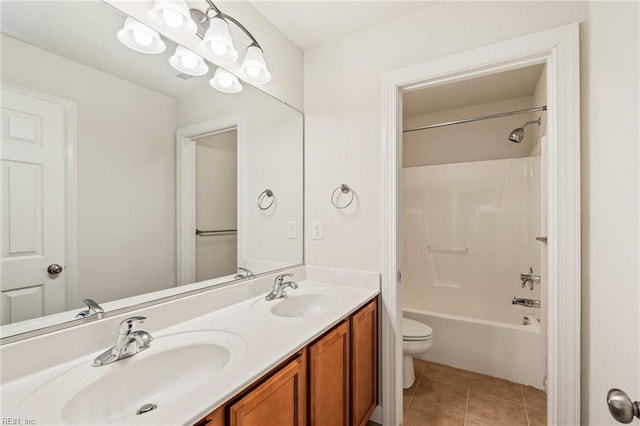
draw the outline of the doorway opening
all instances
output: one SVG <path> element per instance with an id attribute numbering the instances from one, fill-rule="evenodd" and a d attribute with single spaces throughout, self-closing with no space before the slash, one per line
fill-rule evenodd
<path id="1" fill-rule="evenodd" d="M 196 176 L 195 182 L 196 192 L 196 265 L 195 278 L 197 282 L 228 275 L 234 275 L 237 271 L 237 155 L 237 128 L 233 128 L 195 138 Z"/>
<path id="2" fill-rule="evenodd" d="M 547 312 L 540 312 L 541 327 L 539 333 L 546 346 L 547 359 L 545 371 L 547 414 L 547 424 L 580 424 L 580 161 L 578 24 L 572 24 L 450 56 L 389 73 L 384 77 L 383 120 L 383 167 L 384 173 L 383 222 L 382 335 L 382 415 L 384 424 L 401 424 L 403 420 L 403 297 L 405 280 L 402 267 L 404 257 L 403 234 L 405 201 L 403 197 L 403 98 L 415 91 L 440 88 L 502 73 L 543 66 L 547 114 L 539 123 L 545 122 L 546 139 L 538 138 L 542 148 L 544 169 L 540 170 L 541 194 L 546 194 L 546 204 L 541 211 L 540 220 L 546 220 L 546 235 L 536 235 L 547 242 L 527 241 L 525 245 L 536 244 L 547 253 L 540 261 L 540 273 L 526 271 L 528 276 L 541 275 L 541 284 L 534 283 L 534 294 L 539 288 L 541 304 Z M 467 226 L 435 239 L 437 232 L 422 241 L 420 250 L 424 253 L 434 241 L 429 256 L 440 257 L 438 282 L 450 284 L 450 288 L 442 286 L 436 290 L 454 291 L 455 285 L 455 278 L 460 271 L 456 264 L 464 256 L 470 259 L 471 247 L 465 246 L 471 226 Z M 522 116 L 518 125 L 503 127 L 502 144 L 515 144 L 510 140 L 520 138 L 519 124 L 525 134 L 536 128 L 537 124 L 524 125 L 539 118 Z M 433 330 L 433 348 L 441 340 L 453 336 L 454 344 L 464 339 L 444 331 L 438 338 Z M 453 222 L 446 212 L 427 213 L 442 220 L 451 228 Z M 505 156 L 498 159 L 476 157 L 473 162 L 500 161 L 515 157 Z M 459 204 L 459 211 L 475 211 L 474 203 Z M 513 296 L 531 290 L 515 287 Z M 473 310 L 474 296 L 466 297 L 471 301 L 465 304 Z M 474 322 L 503 322 L 490 319 L 479 319 Z M 535 299 L 523 293 L 517 299 Z M 465 346 L 467 352 L 476 342 L 468 342 Z M 469 181 L 467 173 L 462 173 L 461 179 Z M 535 385 L 545 389 L 543 376 L 542 383 Z M 521 281 L 515 276 L 516 285 Z M 502 261 L 494 256 L 495 262 Z"/>
<path id="3" fill-rule="evenodd" d="M 403 414 L 404 424 L 420 421 L 496 424 L 507 418 L 510 425 L 546 424 L 545 378 L 546 374 L 546 212 L 543 179 L 547 118 L 545 67 L 543 63 L 441 85 L 403 91 L 402 183 L 398 189 L 401 204 L 400 227 L 402 286 Z M 461 394 L 456 398 L 433 399 L 434 393 Z"/>
<path id="4" fill-rule="evenodd" d="M 234 114 L 178 129 L 176 141 L 177 163 L 177 284 L 183 285 L 215 278 L 223 282 L 241 270 L 251 272 L 246 268 L 246 232 L 244 198 L 246 181 L 245 174 L 246 169 L 245 128 L 243 114 Z"/>

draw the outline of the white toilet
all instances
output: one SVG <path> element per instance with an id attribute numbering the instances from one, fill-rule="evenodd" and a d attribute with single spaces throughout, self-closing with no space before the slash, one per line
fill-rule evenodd
<path id="1" fill-rule="evenodd" d="M 427 352 L 433 343 L 432 339 L 433 333 L 432 329 L 428 326 L 420 322 L 403 317 L 402 321 L 403 343 L 403 388 L 407 389 L 411 387 L 415 380 L 415 375 L 413 363 L 413 357 Z"/>

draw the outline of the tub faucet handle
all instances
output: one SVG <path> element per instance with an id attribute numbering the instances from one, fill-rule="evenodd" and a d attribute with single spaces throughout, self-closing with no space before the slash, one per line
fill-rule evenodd
<path id="1" fill-rule="evenodd" d="M 522 273 L 520 275 L 520 280 L 522 281 L 521 286 L 523 288 L 528 284 L 530 284 L 530 290 L 532 291 L 534 287 L 534 283 L 536 284 L 540 284 L 541 280 L 539 275 L 533 273 L 533 271 L 532 267 L 529 268 L 529 272 L 528 274 Z"/>

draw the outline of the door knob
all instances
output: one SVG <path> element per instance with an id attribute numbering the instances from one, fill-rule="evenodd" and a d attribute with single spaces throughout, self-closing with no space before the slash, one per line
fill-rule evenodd
<path id="1" fill-rule="evenodd" d="M 613 388 L 615 389 L 610 389 L 607 395 L 607 402 L 611 415 L 619 422 L 627 424 L 633 421 L 634 416 L 640 418 L 640 402 L 636 401 L 634 403 L 624 391 Z"/>
<path id="2" fill-rule="evenodd" d="M 61 265 L 57 264 L 52 264 L 48 266 L 47 271 L 50 274 L 55 275 L 60 273 L 63 271 L 63 267 Z"/>

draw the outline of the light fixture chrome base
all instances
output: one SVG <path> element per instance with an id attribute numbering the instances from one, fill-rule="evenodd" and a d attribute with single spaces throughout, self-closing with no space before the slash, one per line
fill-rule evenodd
<path id="1" fill-rule="evenodd" d="M 208 29 L 210 25 L 209 19 L 205 13 L 197 9 L 190 9 L 190 15 L 192 19 L 195 23 L 197 27 L 197 32 L 196 34 L 199 38 L 204 39 L 205 34 Z"/>

